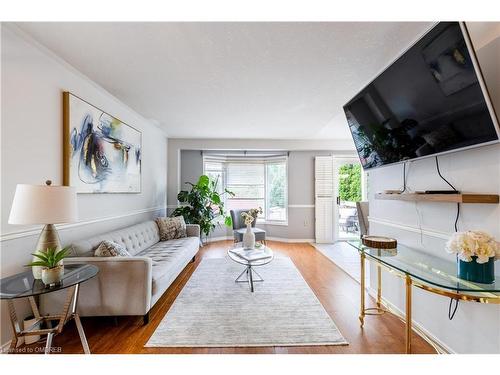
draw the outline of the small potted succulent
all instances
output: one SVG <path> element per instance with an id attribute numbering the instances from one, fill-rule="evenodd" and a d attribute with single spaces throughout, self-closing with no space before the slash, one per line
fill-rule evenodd
<path id="1" fill-rule="evenodd" d="M 447 252 L 457 254 L 458 270 L 458 277 L 465 280 L 481 283 L 493 283 L 495 279 L 494 268 L 494 263 L 496 259 L 500 259 L 500 244 L 491 236 L 487 233 L 480 231 L 467 231 L 454 233 L 447 243 L 446 248 Z"/>
<path id="2" fill-rule="evenodd" d="M 260 213 L 262 213 L 262 208 L 254 208 L 242 213 L 241 214 L 247 227 L 246 231 L 243 235 L 243 249 L 253 249 L 255 246 L 255 235 L 252 230 L 252 224 L 257 218 Z"/>
<path id="3" fill-rule="evenodd" d="M 29 263 L 27 266 L 37 266 L 42 267 L 42 281 L 46 286 L 51 285 L 57 284 L 61 281 L 64 274 L 64 266 L 61 261 L 68 256 L 70 252 L 70 247 L 66 247 L 58 251 L 56 247 L 52 247 L 45 250 L 46 251 L 40 251 L 33 254 L 32 255 L 40 260 Z"/>

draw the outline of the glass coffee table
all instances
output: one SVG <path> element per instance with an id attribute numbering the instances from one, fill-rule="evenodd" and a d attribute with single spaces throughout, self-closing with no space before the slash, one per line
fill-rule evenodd
<path id="1" fill-rule="evenodd" d="M 235 280 L 236 283 L 248 283 L 250 288 L 250 292 L 254 292 L 254 282 L 263 282 L 264 280 L 260 274 L 255 270 L 255 267 L 262 266 L 270 263 L 274 258 L 274 254 L 271 248 L 263 245 L 259 250 L 263 250 L 270 257 L 265 259 L 250 261 L 248 261 L 233 253 L 229 250 L 226 252 L 231 260 L 246 267 L 241 273 Z M 242 250 L 243 248 L 241 243 L 238 243 L 233 250 Z M 246 279 L 242 279 L 245 274 Z"/>

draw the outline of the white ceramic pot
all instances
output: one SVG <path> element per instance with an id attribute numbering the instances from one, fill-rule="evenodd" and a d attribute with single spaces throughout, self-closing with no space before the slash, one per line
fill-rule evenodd
<path id="1" fill-rule="evenodd" d="M 246 249 L 253 249 L 255 246 L 255 235 L 252 231 L 252 228 L 250 224 L 248 224 L 247 227 L 246 231 L 243 235 L 243 248 Z"/>
<path id="2" fill-rule="evenodd" d="M 59 283 L 62 279 L 64 274 L 64 268 L 63 264 L 53 268 L 43 268 L 42 271 L 42 276 L 41 274 L 42 282 L 46 285 L 51 285 Z"/>

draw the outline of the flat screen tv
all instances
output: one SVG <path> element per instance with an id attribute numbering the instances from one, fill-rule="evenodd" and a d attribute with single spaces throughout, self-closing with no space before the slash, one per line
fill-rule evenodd
<path id="1" fill-rule="evenodd" d="M 345 115 L 363 168 L 368 169 L 409 160 L 497 142 L 500 135 L 497 119 L 490 101 L 464 24 L 457 22 L 441 22 L 436 25 L 344 106 Z"/>

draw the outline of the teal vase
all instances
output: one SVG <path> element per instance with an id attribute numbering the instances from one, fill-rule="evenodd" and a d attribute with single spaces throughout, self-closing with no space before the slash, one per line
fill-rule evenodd
<path id="1" fill-rule="evenodd" d="M 465 280 L 479 283 L 490 284 L 495 281 L 494 268 L 494 257 L 490 257 L 488 262 L 481 264 L 476 262 L 478 256 L 472 256 L 472 262 L 465 262 L 461 260 L 458 260 L 458 277 Z"/>

